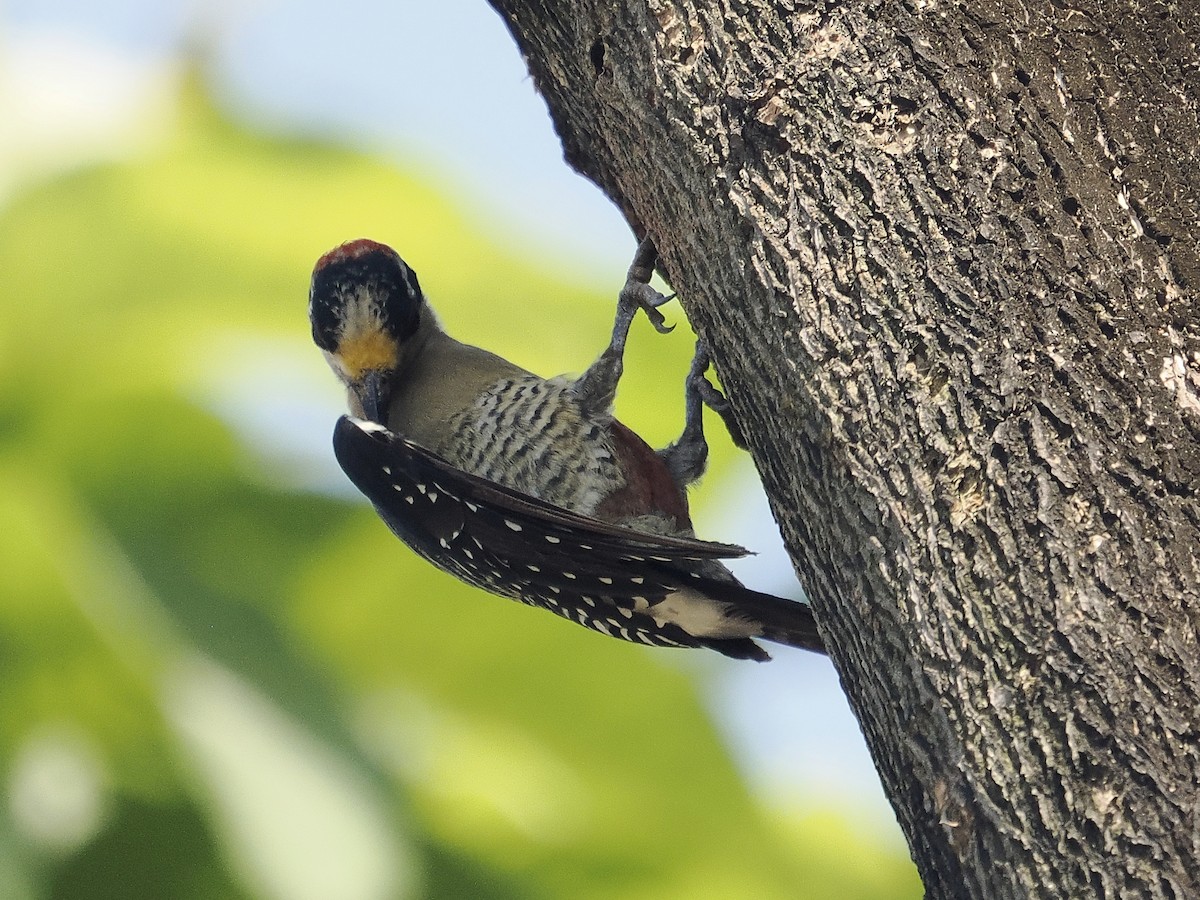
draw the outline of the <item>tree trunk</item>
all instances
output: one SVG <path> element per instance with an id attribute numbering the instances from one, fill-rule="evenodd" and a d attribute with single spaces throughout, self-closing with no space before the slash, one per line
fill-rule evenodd
<path id="1" fill-rule="evenodd" d="M 610 0 L 491 0 L 513 32 L 555 120 L 569 162 L 613 198 L 635 228 L 653 236 L 693 324 L 709 343 L 800 575 L 931 897 L 1200 897 L 1200 649 L 1196 638 L 1200 600 L 1200 246 L 1200 3 L 1140 0 L 873 0 L 849 2 Z"/>

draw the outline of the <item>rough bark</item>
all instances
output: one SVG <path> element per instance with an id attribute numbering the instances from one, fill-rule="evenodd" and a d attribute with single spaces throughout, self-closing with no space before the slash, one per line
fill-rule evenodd
<path id="1" fill-rule="evenodd" d="M 931 897 L 1200 897 L 1200 647 L 1200 306 L 1200 5 L 1192 3 L 1017 0 L 773 3 L 750 0 L 491 0 L 514 34 L 556 123 L 569 163 L 608 192 L 637 230 L 650 231 L 693 324 L 708 341 L 845 686 Z"/>

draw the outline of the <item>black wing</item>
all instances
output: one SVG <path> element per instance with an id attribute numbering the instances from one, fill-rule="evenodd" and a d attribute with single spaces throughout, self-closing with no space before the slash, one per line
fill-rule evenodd
<path id="1" fill-rule="evenodd" d="M 484 590 L 547 609 L 611 636 L 656 645 L 712 647 L 732 656 L 760 659 L 766 656 L 750 639 L 698 639 L 676 625 L 657 621 L 645 611 L 682 586 L 704 588 L 710 580 L 688 569 L 688 562 L 745 556 L 749 552 L 740 546 L 635 531 L 571 512 L 463 471 L 428 450 L 376 424 L 342 416 L 334 430 L 334 453 L 347 476 L 371 502 L 387 526 L 419 555 L 458 578 Z"/>
<path id="2" fill-rule="evenodd" d="M 610 552 L 625 561 L 667 562 L 745 557 L 750 552 L 738 545 L 636 531 L 572 512 L 462 470 L 430 451 L 378 425 L 342 415 L 333 434 L 335 456 L 351 481 L 384 513 L 394 509 L 406 523 L 412 517 L 400 504 L 416 506 L 415 494 L 427 497 L 434 484 L 440 485 L 443 495 L 465 506 L 473 534 L 489 547 L 523 552 L 539 540 L 560 553 L 569 550 L 582 554 Z M 435 515 L 430 524 L 443 519 Z M 428 506 L 436 507 L 437 496 Z"/>

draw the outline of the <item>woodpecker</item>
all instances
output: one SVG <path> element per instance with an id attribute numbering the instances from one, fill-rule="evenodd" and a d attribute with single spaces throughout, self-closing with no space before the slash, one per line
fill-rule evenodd
<path id="1" fill-rule="evenodd" d="M 347 391 L 350 415 L 339 418 L 333 440 L 337 461 L 391 530 L 421 557 L 475 587 L 551 611 L 606 635 L 651 645 L 711 648 L 733 658 L 769 660 L 754 637 L 820 652 L 825 651 L 808 605 L 749 590 L 719 560 L 747 555 L 740 546 L 697 540 L 692 527 L 685 490 L 704 473 L 708 450 L 702 427 L 703 406 L 711 405 L 726 417 L 724 398 L 707 379 L 708 356 L 700 344 L 685 383 L 685 428 L 678 441 L 657 452 L 612 415 L 629 328 L 641 309 L 659 331 L 668 331 L 657 307 L 668 300 L 648 285 L 657 257 L 649 239 L 641 244 L 620 295 L 610 345 L 580 377 L 542 378 L 486 350 L 457 341 L 443 330 L 411 269 L 391 247 L 360 238 L 343 244 L 318 259 L 312 277 L 308 308 L 314 341 Z"/>

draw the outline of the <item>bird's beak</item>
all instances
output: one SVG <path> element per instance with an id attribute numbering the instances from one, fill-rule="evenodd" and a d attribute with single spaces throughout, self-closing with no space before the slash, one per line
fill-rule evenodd
<path id="1" fill-rule="evenodd" d="M 373 369 L 366 372 L 356 387 L 356 393 L 363 410 L 364 416 L 367 420 L 386 426 L 385 418 L 389 404 L 389 387 L 387 381 L 386 373 Z"/>

